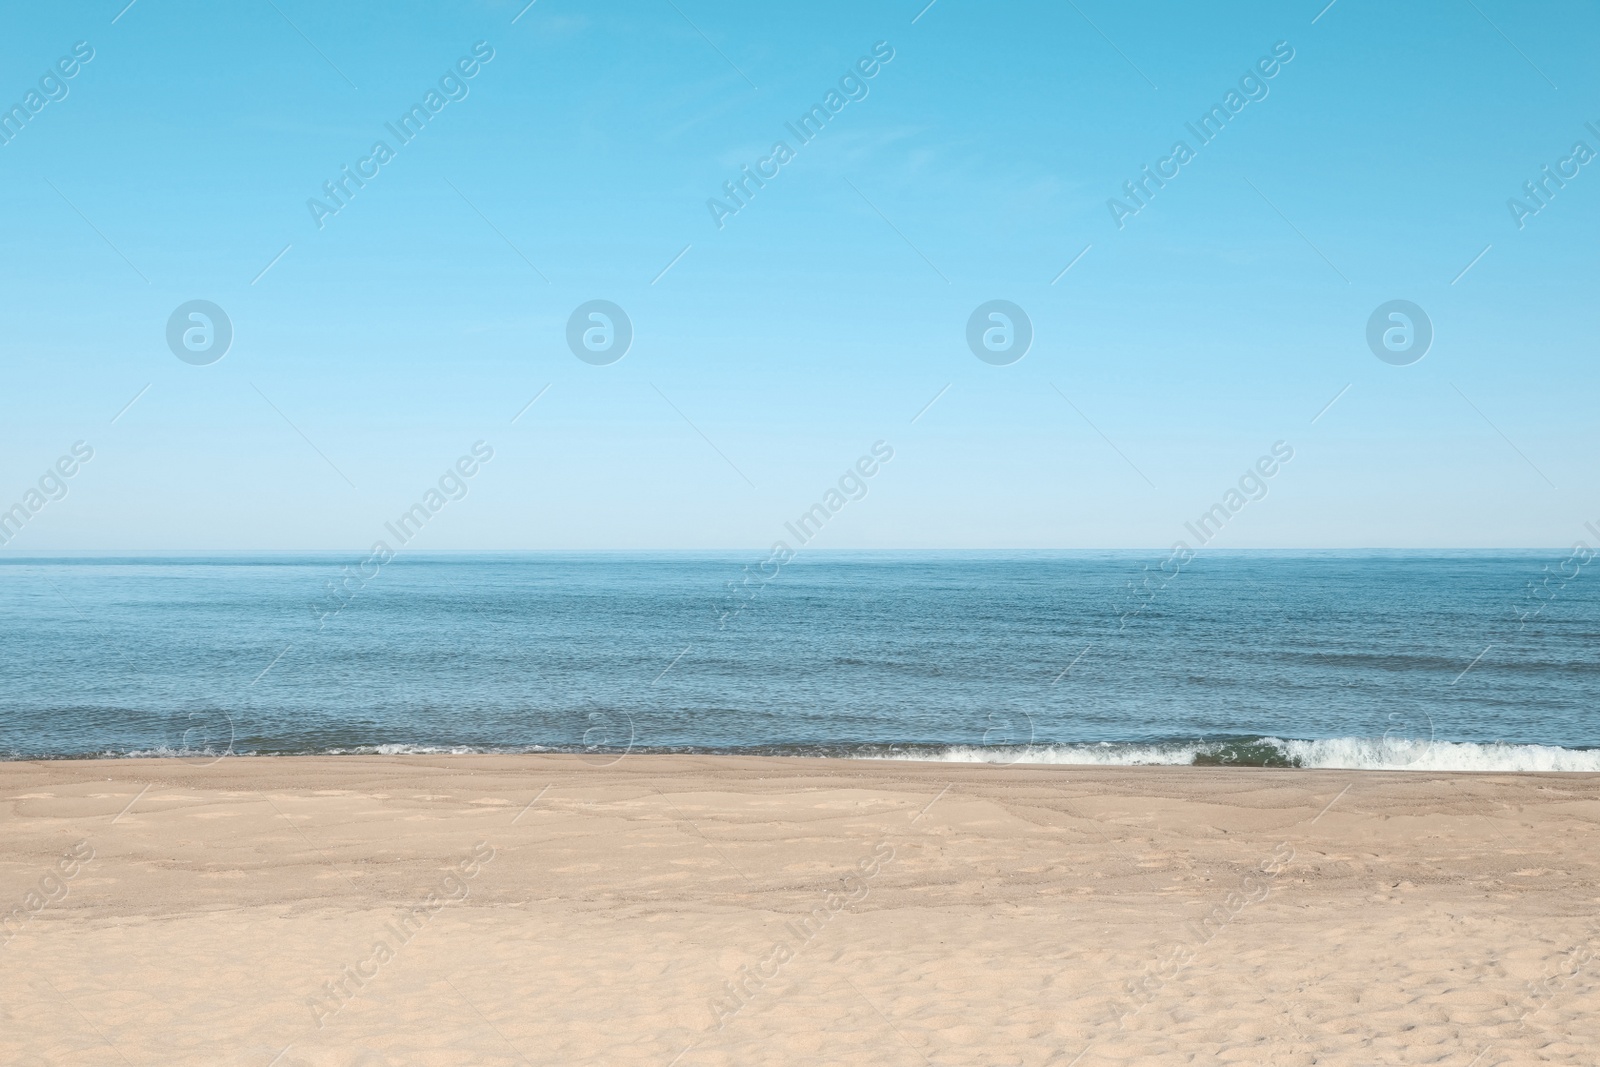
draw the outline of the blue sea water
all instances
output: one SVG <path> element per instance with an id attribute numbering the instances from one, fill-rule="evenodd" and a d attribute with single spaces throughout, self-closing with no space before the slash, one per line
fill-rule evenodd
<path id="1" fill-rule="evenodd" d="M 355 557 L 320 554 L 0 558 L 0 754 L 15 758 L 121 755 L 568 750 L 602 761 L 624 751 L 698 751 L 1049 763 L 1247 763 L 1415 769 L 1600 770 L 1600 577 L 1562 551 L 1504 553 L 1214 553 L 1176 567 L 1149 553 L 814 553 L 762 572 L 752 554 L 484 554 L 407 557 L 357 572 Z"/>

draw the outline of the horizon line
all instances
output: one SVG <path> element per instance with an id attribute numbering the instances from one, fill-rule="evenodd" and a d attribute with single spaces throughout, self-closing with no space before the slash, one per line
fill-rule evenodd
<path id="1" fill-rule="evenodd" d="M 58 558 L 65 556 L 288 555 L 367 554 L 371 547 L 229 548 L 211 547 L 113 548 L 69 548 L 8 551 L 0 545 L 0 559 Z M 417 556 L 521 554 L 526 555 L 720 554 L 769 552 L 770 546 L 749 545 L 712 547 L 551 547 L 442 548 L 395 551 L 394 560 Z M 1523 553 L 1572 551 L 1572 545 L 1373 546 L 1266 546 L 1216 547 L 1201 545 L 1191 551 L 1221 553 Z M 938 553 L 1004 554 L 1009 553 L 1139 553 L 1172 551 L 1172 545 L 1049 547 L 1010 546 L 864 547 L 857 546 L 805 547 L 794 551 L 795 560 L 809 554 L 871 553 L 885 554 Z"/>

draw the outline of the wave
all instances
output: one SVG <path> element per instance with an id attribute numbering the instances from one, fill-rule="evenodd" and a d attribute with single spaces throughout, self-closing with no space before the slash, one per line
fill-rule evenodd
<path id="1" fill-rule="evenodd" d="M 389 743 L 217 750 L 161 747 L 62 754 L 0 752 L 0 760 L 114 758 L 225 759 L 282 756 L 397 755 L 402 756 L 465 755 L 574 754 L 612 764 L 629 755 L 730 755 L 1046 766 L 1232 766 L 1420 772 L 1543 772 L 1600 773 L 1600 748 L 1566 748 L 1554 745 L 1453 742 L 1387 737 L 1349 737 L 1309 740 L 1261 736 L 1198 741 L 1114 742 L 1018 745 L 864 744 L 785 744 L 740 747 L 627 745 L 598 748 L 564 745 L 513 745 Z"/>
<path id="2" fill-rule="evenodd" d="M 965 763 L 1114 766 L 1247 766 L 1392 771 L 1592 772 L 1600 772 L 1600 749 L 1574 749 L 1545 745 L 1431 741 L 1411 739 L 1348 737 L 1313 740 L 1258 737 L 1206 742 L 1102 743 L 1013 746 L 955 746 L 874 752 L 856 758 Z"/>

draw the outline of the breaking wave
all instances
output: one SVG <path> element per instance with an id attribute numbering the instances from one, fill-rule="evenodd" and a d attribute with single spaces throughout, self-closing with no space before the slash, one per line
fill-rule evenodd
<path id="1" fill-rule="evenodd" d="M 1113 742 L 1005 747 L 956 746 L 890 750 L 862 754 L 860 758 L 893 759 L 941 762 L 1057 765 L 1140 766 L 1252 766 L 1327 769 L 1417 771 L 1570 772 L 1600 772 L 1600 749 L 1573 749 L 1544 745 L 1431 741 L 1412 739 L 1350 737 L 1310 740 L 1257 737 L 1221 741 L 1133 743 Z"/>

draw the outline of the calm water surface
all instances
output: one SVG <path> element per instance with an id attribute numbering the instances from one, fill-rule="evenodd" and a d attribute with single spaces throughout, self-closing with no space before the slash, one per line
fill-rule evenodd
<path id="1" fill-rule="evenodd" d="M 463 555 L 398 559 L 330 593 L 358 557 L 315 555 L 0 559 L 0 754 L 19 757 L 198 752 L 264 753 L 438 750 L 710 750 L 1045 762 L 1284 762 L 1312 766 L 1600 769 L 1600 574 L 1544 582 L 1565 552 L 1482 554 L 1213 554 L 1161 572 L 1158 553 L 835 553 L 799 557 L 763 582 L 753 554 Z"/>

